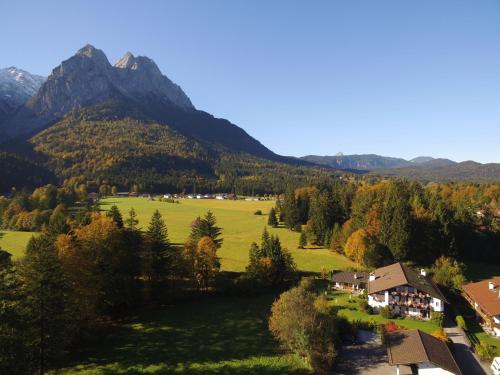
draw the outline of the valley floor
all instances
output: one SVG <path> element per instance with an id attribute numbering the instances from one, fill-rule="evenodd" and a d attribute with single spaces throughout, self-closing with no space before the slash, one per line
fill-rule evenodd
<path id="1" fill-rule="evenodd" d="M 270 305 L 276 296 L 266 294 L 265 296 L 243 298 L 205 297 L 196 302 L 184 303 L 154 311 L 141 313 L 115 328 L 106 336 L 83 350 L 79 351 L 67 367 L 52 372 L 56 374 L 178 374 L 182 375 L 221 374 L 247 375 L 254 374 L 291 374 L 295 375 L 311 373 L 301 360 L 293 355 L 282 353 L 270 335 L 267 327 Z"/>

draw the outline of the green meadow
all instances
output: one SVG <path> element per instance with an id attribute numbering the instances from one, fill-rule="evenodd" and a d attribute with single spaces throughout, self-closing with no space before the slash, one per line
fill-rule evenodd
<path id="1" fill-rule="evenodd" d="M 7 251 L 12 254 L 13 259 L 17 259 L 23 256 L 28 242 L 33 235 L 37 235 L 37 233 L 31 232 L 5 231 L 0 231 L 0 248 Z"/>
<path id="2" fill-rule="evenodd" d="M 77 374 L 86 375 L 109 374 L 144 374 L 213 375 L 217 374 L 238 375 L 260 374 L 269 375 L 291 374 L 295 375 L 310 374 L 309 368 L 296 356 L 282 352 L 267 330 L 267 320 L 271 303 L 274 299 L 273 294 L 264 296 L 243 298 L 213 297 L 203 298 L 195 302 L 182 303 L 157 310 L 143 312 L 138 316 L 126 321 L 112 329 L 107 335 L 77 353 L 75 358 L 65 367 L 53 372 L 53 374 Z"/>
<path id="3" fill-rule="evenodd" d="M 145 198 L 110 198 L 101 200 L 101 208 L 107 210 L 113 205 L 117 205 L 125 218 L 132 207 L 138 215 L 139 225 L 142 229 L 146 229 L 153 212 L 158 209 L 166 221 L 171 242 L 181 244 L 186 240 L 190 232 L 190 225 L 196 217 L 202 216 L 210 209 L 217 218 L 218 225 L 223 228 L 222 236 L 224 240 L 222 247 L 218 252 L 222 265 L 222 271 L 244 271 L 248 261 L 248 251 L 253 240 L 259 243 L 262 232 L 267 223 L 267 215 L 270 209 L 276 203 L 272 201 L 219 200 L 209 199 L 181 199 L 179 203 L 169 203 L 149 200 Z M 318 272 L 323 270 L 342 269 L 355 264 L 342 255 L 332 253 L 325 249 L 298 249 L 299 233 L 283 228 L 268 228 L 269 232 L 279 236 L 283 244 L 292 254 L 300 270 Z M 254 215 L 257 210 L 262 210 L 262 215 Z"/>

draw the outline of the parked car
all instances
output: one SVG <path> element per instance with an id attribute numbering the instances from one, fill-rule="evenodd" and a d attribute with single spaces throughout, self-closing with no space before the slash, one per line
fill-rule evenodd
<path id="1" fill-rule="evenodd" d="M 500 357 L 495 357 L 490 367 L 492 370 L 493 375 L 500 375 Z"/>

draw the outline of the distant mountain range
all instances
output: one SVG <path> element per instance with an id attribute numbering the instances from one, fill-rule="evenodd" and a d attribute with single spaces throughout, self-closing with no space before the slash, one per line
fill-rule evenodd
<path id="1" fill-rule="evenodd" d="M 382 156 L 374 154 L 346 155 L 340 153 L 334 156 L 322 156 L 310 155 L 302 157 L 301 159 L 317 164 L 323 165 L 338 169 L 347 170 L 351 170 L 368 171 L 380 169 L 388 169 L 415 166 L 446 166 L 456 164 L 454 161 L 447 159 L 438 159 L 426 156 L 421 156 L 410 160 L 406 160 L 401 158 Z"/>
<path id="2" fill-rule="evenodd" d="M 449 159 L 437 158 L 426 156 L 421 156 L 408 160 L 400 158 L 389 157 L 372 154 L 352 155 L 338 154 L 334 156 L 322 156 L 310 155 L 302 157 L 301 159 L 317 164 L 347 171 L 365 173 L 369 172 L 373 174 L 431 181 L 475 180 L 500 181 L 500 163 L 495 163 L 482 164 L 472 161 L 462 162 L 458 163 Z"/>

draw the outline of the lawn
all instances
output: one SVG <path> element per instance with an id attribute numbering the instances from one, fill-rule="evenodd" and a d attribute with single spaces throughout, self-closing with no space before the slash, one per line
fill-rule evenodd
<path id="1" fill-rule="evenodd" d="M 86 350 L 78 353 L 68 366 L 52 373 L 59 374 L 175 374 L 181 375 L 222 374 L 244 375 L 249 374 L 311 374 L 310 370 L 294 355 L 282 353 L 268 332 L 267 319 L 274 296 L 267 295 L 258 297 L 244 298 L 206 297 L 194 303 L 179 304 L 159 310 L 144 312 L 119 326 Z"/>
<path id="2" fill-rule="evenodd" d="M 360 310 L 358 303 L 361 298 L 353 296 L 346 292 L 335 290 L 328 292 L 327 297 L 331 304 L 338 310 L 338 314 L 346 317 L 351 321 L 357 320 L 374 322 L 380 324 L 384 323 L 390 320 L 396 322 L 398 325 L 403 326 L 409 329 L 419 329 L 428 333 L 432 333 L 434 331 L 439 329 L 439 326 L 429 321 L 413 319 L 387 319 L 378 314 L 368 314 Z"/>
<path id="3" fill-rule="evenodd" d="M 33 235 L 37 235 L 37 233 L 31 232 L 4 231 L 3 231 L 0 231 L 0 248 L 7 251 L 12 254 L 14 259 L 22 257 L 25 251 L 28 242 Z"/>
<path id="4" fill-rule="evenodd" d="M 262 232 L 267 223 L 267 215 L 270 209 L 276 203 L 272 201 L 214 200 L 181 199 L 179 204 L 151 201 L 145 198 L 109 198 L 101 200 L 101 208 L 107 210 L 113 205 L 117 205 L 125 218 L 131 207 L 138 213 L 139 226 L 145 229 L 154 211 L 158 208 L 167 223 L 170 240 L 174 243 L 182 244 L 189 235 L 191 222 L 198 216 L 203 216 L 209 209 L 215 214 L 219 226 L 223 228 L 224 243 L 218 253 L 221 258 L 222 270 L 227 271 L 244 271 L 248 260 L 248 251 L 253 240 L 259 243 Z M 343 269 L 354 264 L 344 256 L 333 253 L 325 249 L 310 249 L 306 250 L 298 249 L 299 234 L 283 228 L 268 228 L 270 233 L 279 235 L 283 245 L 291 252 L 300 270 L 317 272 L 322 270 Z M 257 210 L 261 210 L 264 215 L 253 215 Z"/>

